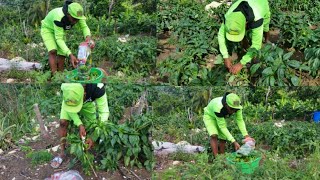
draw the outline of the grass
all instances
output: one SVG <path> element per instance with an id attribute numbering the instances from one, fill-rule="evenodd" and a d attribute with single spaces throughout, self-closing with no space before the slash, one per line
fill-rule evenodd
<path id="1" fill-rule="evenodd" d="M 45 150 L 39 150 L 41 151 L 36 151 L 27 153 L 26 157 L 30 159 L 31 159 L 31 164 L 34 166 L 45 163 L 51 161 L 52 157 L 53 157 L 52 154 Z"/>

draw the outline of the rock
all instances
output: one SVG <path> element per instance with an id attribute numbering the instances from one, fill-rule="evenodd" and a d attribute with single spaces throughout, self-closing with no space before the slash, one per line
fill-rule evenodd
<path id="1" fill-rule="evenodd" d="M 40 137 L 40 135 L 38 135 L 31 138 L 33 141 L 34 141 Z"/>
<path id="2" fill-rule="evenodd" d="M 54 121 L 52 122 L 50 122 L 49 125 L 50 127 L 59 128 L 60 124 L 58 122 Z"/>
<path id="3" fill-rule="evenodd" d="M 17 150 L 13 150 L 13 151 L 8 152 L 8 154 L 13 154 L 17 152 Z"/>
<path id="4" fill-rule="evenodd" d="M 186 141 L 181 141 L 177 143 L 177 145 L 182 146 L 190 145 L 191 144 Z"/>
<path id="5" fill-rule="evenodd" d="M 20 144 L 25 144 L 27 142 L 23 139 L 21 139 L 17 142 Z"/>
<path id="6" fill-rule="evenodd" d="M 154 148 L 154 153 L 159 155 L 162 154 L 168 154 L 178 152 L 191 153 L 195 153 L 202 152 L 206 149 L 204 147 L 198 146 L 194 146 L 189 143 L 185 141 L 182 141 L 176 144 L 169 142 L 165 142 L 153 141 L 152 144 Z"/>
<path id="7" fill-rule="evenodd" d="M 41 64 L 36 62 L 28 62 L 22 58 L 21 57 L 17 57 L 10 60 L 2 58 L 0 58 L 0 72 L 3 71 L 7 71 L 11 69 L 24 70 L 24 71 L 26 70 L 41 69 Z"/>
<path id="8" fill-rule="evenodd" d="M 221 3 L 214 1 L 212 2 L 211 3 L 206 5 L 205 8 L 206 11 L 208 11 L 208 10 L 216 8 L 222 4 L 223 3 Z"/>
<path id="9" fill-rule="evenodd" d="M 128 34 L 124 36 L 120 36 L 117 41 L 118 43 L 119 41 L 125 43 L 123 42 L 128 42 L 130 40 L 129 35 L 130 34 Z"/>
<path id="10" fill-rule="evenodd" d="M 0 155 L 4 152 L 1 148 L 0 150 Z"/>
<path id="11" fill-rule="evenodd" d="M 30 141 L 32 139 L 29 137 L 25 136 L 21 137 L 25 140 Z"/>
<path id="12" fill-rule="evenodd" d="M 10 78 L 6 80 L 6 83 L 12 83 L 16 80 L 14 79 Z"/>
<path id="13" fill-rule="evenodd" d="M 118 77 L 124 77 L 124 73 L 120 71 L 118 71 L 117 74 Z"/>
<path id="14" fill-rule="evenodd" d="M 57 152 L 60 146 L 61 145 L 57 145 L 57 146 L 51 148 L 51 149 L 53 152 Z"/>
<path id="15" fill-rule="evenodd" d="M 15 57 L 10 60 L 12 61 L 18 62 L 22 62 L 26 61 L 24 58 L 20 57 Z"/>
<path id="16" fill-rule="evenodd" d="M 174 162 L 171 164 L 176 165 L 180 164 L 180 161 L 172 161 Z"/>
<path id="17" fill-rule="evenodd" d="M 11 180 L 15 180 L 16 178 L 15 177 Z"/>

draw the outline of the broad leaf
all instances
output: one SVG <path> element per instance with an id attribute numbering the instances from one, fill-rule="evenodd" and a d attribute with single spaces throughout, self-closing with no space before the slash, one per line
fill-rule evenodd
<path id="1" fill-rule="evenodd" d="M 259 63 L 255 64 L 251 66 L 250 71 L 251 75 L 255 74 L 258 69 L 260 68 L 261 64 L 262 63 Z"/>
<path id="2" fill-rule="evenodd" d="M 274 74 L 274 73 L 271 67 L 269 67 L 267 68 L 262 71 L 262 75 L 265 76 L 269 76 Z"/>
<path id="3" fill-rule="evenodd" d="M 294 86 L 298 86 L 300 84 L 300 80 L 297 76 L 293 75 L 291 78 L 291 81 Z"/>
<path id="4" fill-rule="evenodd" d="M 302 63 L 296 60 L 290 60 L 289 62 L 288 60 L 288 65 L 291 67 L 298 69 L 300 68 L 301 64 Z"/>
<path id="5" fill-rule="evenodd" d="M 283 60 L 289 60 L 289 58 L 293 55 L 294 51 L 290 51 L 292 52 L 289 52 L 283 55 Z"/>

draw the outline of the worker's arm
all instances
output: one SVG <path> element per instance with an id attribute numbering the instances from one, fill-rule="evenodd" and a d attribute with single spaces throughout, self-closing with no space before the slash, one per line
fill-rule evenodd
<path id="1" fill-rule="evenodd" d="M 86 37 L 91 36 L 91 33 L 89 28 L 86 23 L 86 21 L 82 19 L 83 20 L 79 20 L 79 22 L 78 22 L 81 29 L 83 33 L 84 38 L 88 38 Z"/>
<path id="2" fill-rule="evenodd" d="M 225 118 L 221 117 L 223 118 L 217 117 L 217 124 L 221 132 L 226 136 L 227 140 L 233 143 L 235 142 L 235 139 L 234 138 L 231 134 L 227 128 L 227 127 L 226 123 Z"/>
<path id="3" fill-rule="evenodd" d="M 65 33 L 63 28 L 61 27 L 56 26 L 58 25 L 54 25 L 54 34 L 57 45 L 62 51 L 64 55 L 68 57 L 69 55 L 70 57 L 71 51 L 67 46 L 65 42 Z"/>
<path id="4" fill-rule="evenodd" d="M 244 137 L 248 135 L 246 128 L 245 121 L 244 123 L 243 117 L 242 110 L 238 110 L 236 113 L 236 121 L 241 133 Z"/>
<path id="5" fill-rule="evenodd" d="M 108 121 L 109 113 L 110 115 L 109 111 L 107 98 L 106 93 L 104 95 L 99 98 L 98 98 L 95 100 L 97 107 L 98 112 L 100 120 L 103 122 L 107 122 Z"/>
<path id="6" fill-rule="evenodd" d="M 253 48 L 257 50 L 260 50 L 262 45 L 263 33 L 263 27 L 262 25 L 256 28 L 252 29 L 252 44 L 250 48 Z M 244 65 L 251 61 L 253 57 L 253 52 L 248 51 L 242 58 L 240 61 L 241 64 Z"/>
<path id="7" fill-rule="evenodd" d="M 219 48 L 220 52 L 225 60 L 227 58 L 229 57 L 228 50 L 226 44 L 225 30 L 225 26 L 226 25 L 222 24 L 219 30 L 218 35 Z"/>
<path id="8" fill-rule="evenodd" d="M 72 113 L 68 112 L 69 117 L 70 117 L 76 126 L 78 127 L 83 124 L 82 121 L 81 121 L 79 116 L 78 113 Z"/>

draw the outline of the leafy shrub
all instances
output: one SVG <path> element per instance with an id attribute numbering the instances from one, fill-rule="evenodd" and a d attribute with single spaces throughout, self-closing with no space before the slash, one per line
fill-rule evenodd
<path id="1" fill-rule="evenodd" d="M 151 120 L 144 116 L 139 117 L 135 117 L 134 121 L 125 123 L 120 125 L 116 125 L 111 123 L 93 122 L 86 122 L 86 128 L 88 131 L 88 137 L 92 138 L 97 143 L 96 150 L 98 155 L 101 159 L 101 163 L 100 168 L 107 170 L 114 170 L 118 168 L 119 160 L 123 160 L 125 166 L 132 166 L 136 165 L 140 168 L 145 167 L 151 171 L 154 165 L 153 159 L 152 146 L 148 139 L 149 129 L 151 125 Z M 94 157 L 90 152 L 85 151 L 85 146 L 77 134 L 72 134 L 67 136 L 67 141 L 71 144 L 70 149 L 70 153 L 76 156 L 76 158 L 80 160 L 87 175 L 93 163 Z"/>
<path id="2" fill-rule="evenodd" d="M 103 57 L 107 57 L 107 59 L 113 62 L 115 69 L 123 71 L 125 74 L 129 75 L 133 73 L 140 73 L 144 76 L 151 74 L 155 67 L 156 45 L 156 39 L 153 37 L 143 36 L 139 36 L 129 37 L 128 42 L 121 42 L 118 40 L 119 36 L 115 35 L 102 40 L 97 43 L 96 51 L 100 52 L 96 55 L 97 59 L 102 59 Z"/>
<path id="3" fill-rule="evenodd" d="M 294 52 L 292 51 L 284 54 L 284 50 L 276 46 L 270 44 L 266 44 L 260 51 L 256 52 L 255 58 L 259 60 L 260 62 L 251 66 L 250 71 L 252 75 L 257 73 L 260 77 L 258 80 L 257 85 L 264 86 L 273 86 L 277 85 L 280 86 L 291 85 L 298 86 L 301 82 L 301 76 L 300 78 L 296 76 L 296 70 L 304 71 L 308 71 L 309 67 L 299 61 L 290 59 Z"/>
<path id="4" fill-rule="evenodd" d="M 305 49 L 304 54 L 305 54 L 305 58 L 308 62 L 308 66 L 310 67 L 310 73 L 313 77 L 317 77 L 319 73 L 320 65 L 320 48 L 318 47 L 312 47 L 314 48 L 309 48 Z"/>
<path id="5" fill-rule="evenodd" d="M 41 150 L 39 151 L 32 151 L 27 154 L 26 157 L 31 159 L 31 164 L 34 166 L 48 162 L 51 160 L 52 160 L 52 154 L 50 153 L 46 150 Z"/>

